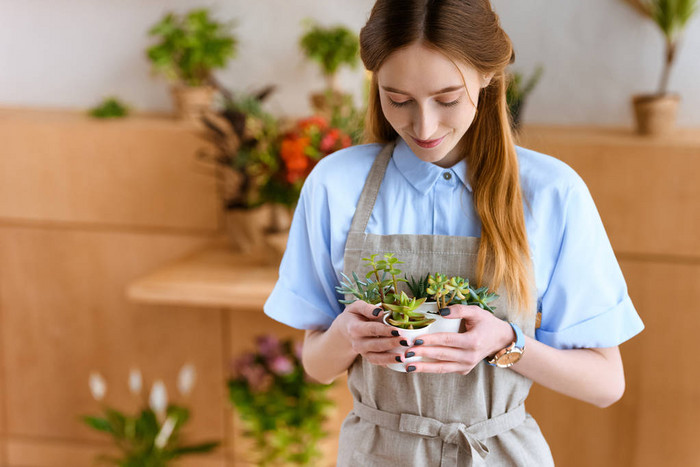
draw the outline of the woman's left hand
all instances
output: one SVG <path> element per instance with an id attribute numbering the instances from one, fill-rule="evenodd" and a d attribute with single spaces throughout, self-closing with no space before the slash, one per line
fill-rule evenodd
<path id="1" fill-rule="evenodd" d="M 405 357 L 418 356 L 432 358 L 438 362 L 413 362 L 405 364 L 408 372 L 441 373 L 458 373 L 466 375 L 480 362 L 485 358 L 493 356 L 497 352 L 511 344 L 515 339 L 515 333 L 508 323 L 496 317 L 491 313 L 477 306 L 465 305 L 453 305 L 448 307 L 449 313 L 443 317 L 447 319 L 463 319 L 465 324 L 466 332 L 458 333 L 440 333 L 424 335 L 414 341 L 414 346 L 406 350 Z"/>

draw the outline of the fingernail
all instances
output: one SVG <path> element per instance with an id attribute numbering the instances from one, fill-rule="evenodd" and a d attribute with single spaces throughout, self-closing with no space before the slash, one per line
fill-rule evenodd
<path id="1" fill-rule="evenodd" d="M 408 347 L 408 342 L 405 340 L 401 340 L 400 343 L 400 345 Z"/>
<path id="2" fill-rule="evenodd" d="M 415 352 L 411 351 L 410 351 L 406 353 L 406 358 L 409 358 L 415 356 Z"/>
<path id="3" fill-rule="evenodd" d="M 450 309 L 448 308 L 443 308 L 439 310 L 439 314 L 442 316 L 446 316 L 450 314 Z"/>
<path id="4" fill-rule="evenodd" d="M 399 332 L 396 330 L 392 330 L 391 332 L 392 336 L 398 337 L 399 336 Z"/>
<path id="5" fill-rule="evenodd" d="M 381 308 L 377 308 L 375 309 L 374 309 L 372 313 L 375 317 L 379 315 L 381 311 Z"/>
<path id="6" fill-rule="evenodd" d="M 414 345 L 416 346 L 421 345 L 423 344 L 423 340 L 422 339 L 418 339 L 414 341 Z"/>
<path id="7" fill-rule="evenodd" d="M 412 372 L 416 370 L 416 367 L 412 365 L 411 365 L 406 368 L 407 373 L 408 372 Z"/>
<path id="8" fill-rule="evenodd" d="M 395 359 L 398 362 L 402 362 L 402 360 L 400 356 L 396 356 Z"/>

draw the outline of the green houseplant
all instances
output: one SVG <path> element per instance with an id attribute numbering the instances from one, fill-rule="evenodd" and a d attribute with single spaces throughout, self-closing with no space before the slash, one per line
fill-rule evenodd
<path id="1" fill-rule="evenodd" d="M 356 34 L 344 26 L 325 27 L 306 19 L 306 31 L 300 39 L 299 45 L 307 58 L 319 64 L 326 81 L 326 88 L 324 92 L 312 94 L 311 99 L 312 106 L 315 111 L 329 117 L 333 112 L 334 107 L 347 106 L 347 96 L 338 89 L 337 80 L 338 70 L 344 66 L 354 67 L 358 64 L 359 52 L 359 40 Z"/>
<path id="2" fill-rule="evenodd" d="M 358 299 L 385 309 L 383 323 L 401 330 L 401 336 L 410 342 L 422 335 L 439 332 L 459 332 L 460 320 L 443 318 L 438 312 L 442 308 L 455 304 L 475 305 L 491 312 L 495 311 L 490 303 L 499 297 L 495 293 L 489 292 L 488 287 L 475 289 L 470 286 L 469 280 L 458 276 L 449 277 L 438 272 L 419 278 L 399 278 L 402 272 L 397 266 L 404 263 L 390 253 L 385 253 L 383 259 L 377 260 L 378 253 L 362 259 L 370 268 L 361 280 L 356 272 L 352 272 L 352 279 L 343 273 L 343 280 L 335 290 L 346 297 L 338 301 L 343 304 L 350 304 Z M 412 357 L 401 363 L 391 364 L 387 367 L 399 371 L 405 371 L 405 364 L 418 360 L 422 357 Z M 394 353 L 402 353 L 405 349 L 397 347 Z M 401 283 L 410 292 L 410 296 L 400 287 Z"/>
<path id="3" fill-rule="evenodd" d="M 107 97 L 97 106 L 89 110 L 89 116 L 100 119 L 120 118 L 128 116 L 129 111 L 129 107 L 125 104 L 115 97 Z"/>
<path id="4" fill-rule="evenodd" d="M 156 37 L 158 42 L 147 49 L 147 55 L 151 62 L 155 73 L 163 74 L 173 85 L 171 89 L 178 115 L 182 118 L 198 123 L 201 111 L 211 106 L 215 89 L 212 85 L 212 70 L 225 68 L 229 60 L 236 56 L 238 41 L 231 31 L 232 24 L 215 21 L 211 16 L 208 9 L 194 9 L 183 15 L 168 13 L 148 31 L 149 36 Z"/>
<path id="5" fill-rule="evenodd" d="M 511 124 L 514 131 L 520 128 L 522 112 L 527 98 L 540 80 L 544 70 L 542 66 L 538 66 L 532 74 L 526 79 L 524 74 L 516 71 L 509 73 L 508 82 L 506 92 L 506 98 L 511 117 Z"/>
<path id="6" fill-rule="evenodd" d="M 143 401 L 142 407 L 134 414 L 125 413 L 103 403 L 101 416 L 84 415 L 81 420 L 94 430 L 110 435 L 121 456 L 101 455 L 95 460 L 101 463 L 123 467 L 166 467 L 184 455 L 208 453 L 218 446 L 220 442 L 209 442 L 193 445 L 183 445 L 181 430 L 189 419 L 190 413 L 188 409 L 182 406 L 168 403 L 167 393 L 164 383 L 158 379 L 153 385 L 147 402 Z M 178 376 L 178 389 L 183 397 L 188 396 L 194 383 L 194 368 L 190 365 L 184 365 Z M 106 382 L 99 373 L 91 373 L 89 380 L 89 387 L 94 398 L 101 403 L 104 398 L 107 388 Z M 143 398 L 141 373 L 137 370 L 131 370 L 129 377 L 129 387 L 132 394 L 139 399 Z"/>
<path id="7" fill-rule="evenodd" d="M 257 336 L 255 351 L 244 354 L 234 362 L 232 376 L 228 382 L 230 400 L 244 426 L 244 435 L 254 442 L 257 458 L 253 459 L 259 466 L 278 465 L 319 465 L 320 455 L 318 444 L 327 434 L 323 427 L 328 411 L 333 404 L 328 395 L 329 386 L 312 381 L 305 373 L 301 361 L 301 344 L 286 340 L 282 341 L 272 335 Z"/>
<path id="8" fill-rule="evenodd" d="M 680 95 L 669 93 L 668 87 L 671 70 L 677 56 L 679 44 L 686 26 L 697 10 L 697 0 L 624 0 L 645 17 L 651 20 L 657 25 L 665 40 L 664 65 L 656 93 L 635 95 L 632 99 L 635 115 L 637 132 L 641 134 L 666 134 L 674 127 Z"/>

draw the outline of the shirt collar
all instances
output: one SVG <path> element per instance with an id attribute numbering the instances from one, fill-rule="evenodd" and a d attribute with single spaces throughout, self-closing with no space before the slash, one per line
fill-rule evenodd
<path id="1" fill-rule="evenodd" d="M 465 159 L 460 160 L 458 163 L 449 168 L 443 168 L 435 164 L 421 160 L 415 155 L 405 141 L 399 137 L 395 148 L 393 154 L 392 158 L 398 169 L 402 174 L 411 184 L 415 188 L 420 192 L 424 194 L 428 192 L 434 185 L 437 180 L 446 172 L 452 172 L 469 191 L 473 191 L 467 178 L 467 164 Z"/>

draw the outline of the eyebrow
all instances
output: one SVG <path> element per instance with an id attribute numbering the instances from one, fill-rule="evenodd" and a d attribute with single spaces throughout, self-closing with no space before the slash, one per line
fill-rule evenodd
<path id="1" fill-rule="evenodd" d="M 453 86 L 447 87 L 436 92 L 430 95 L 434 96 L 460 90 L 465 86 L 459 85 L 457 86 Z M 385 86 L 381 86 L 385 91 L 399 94 L 410 95 L 410 93 L 391 87 Z"/>

